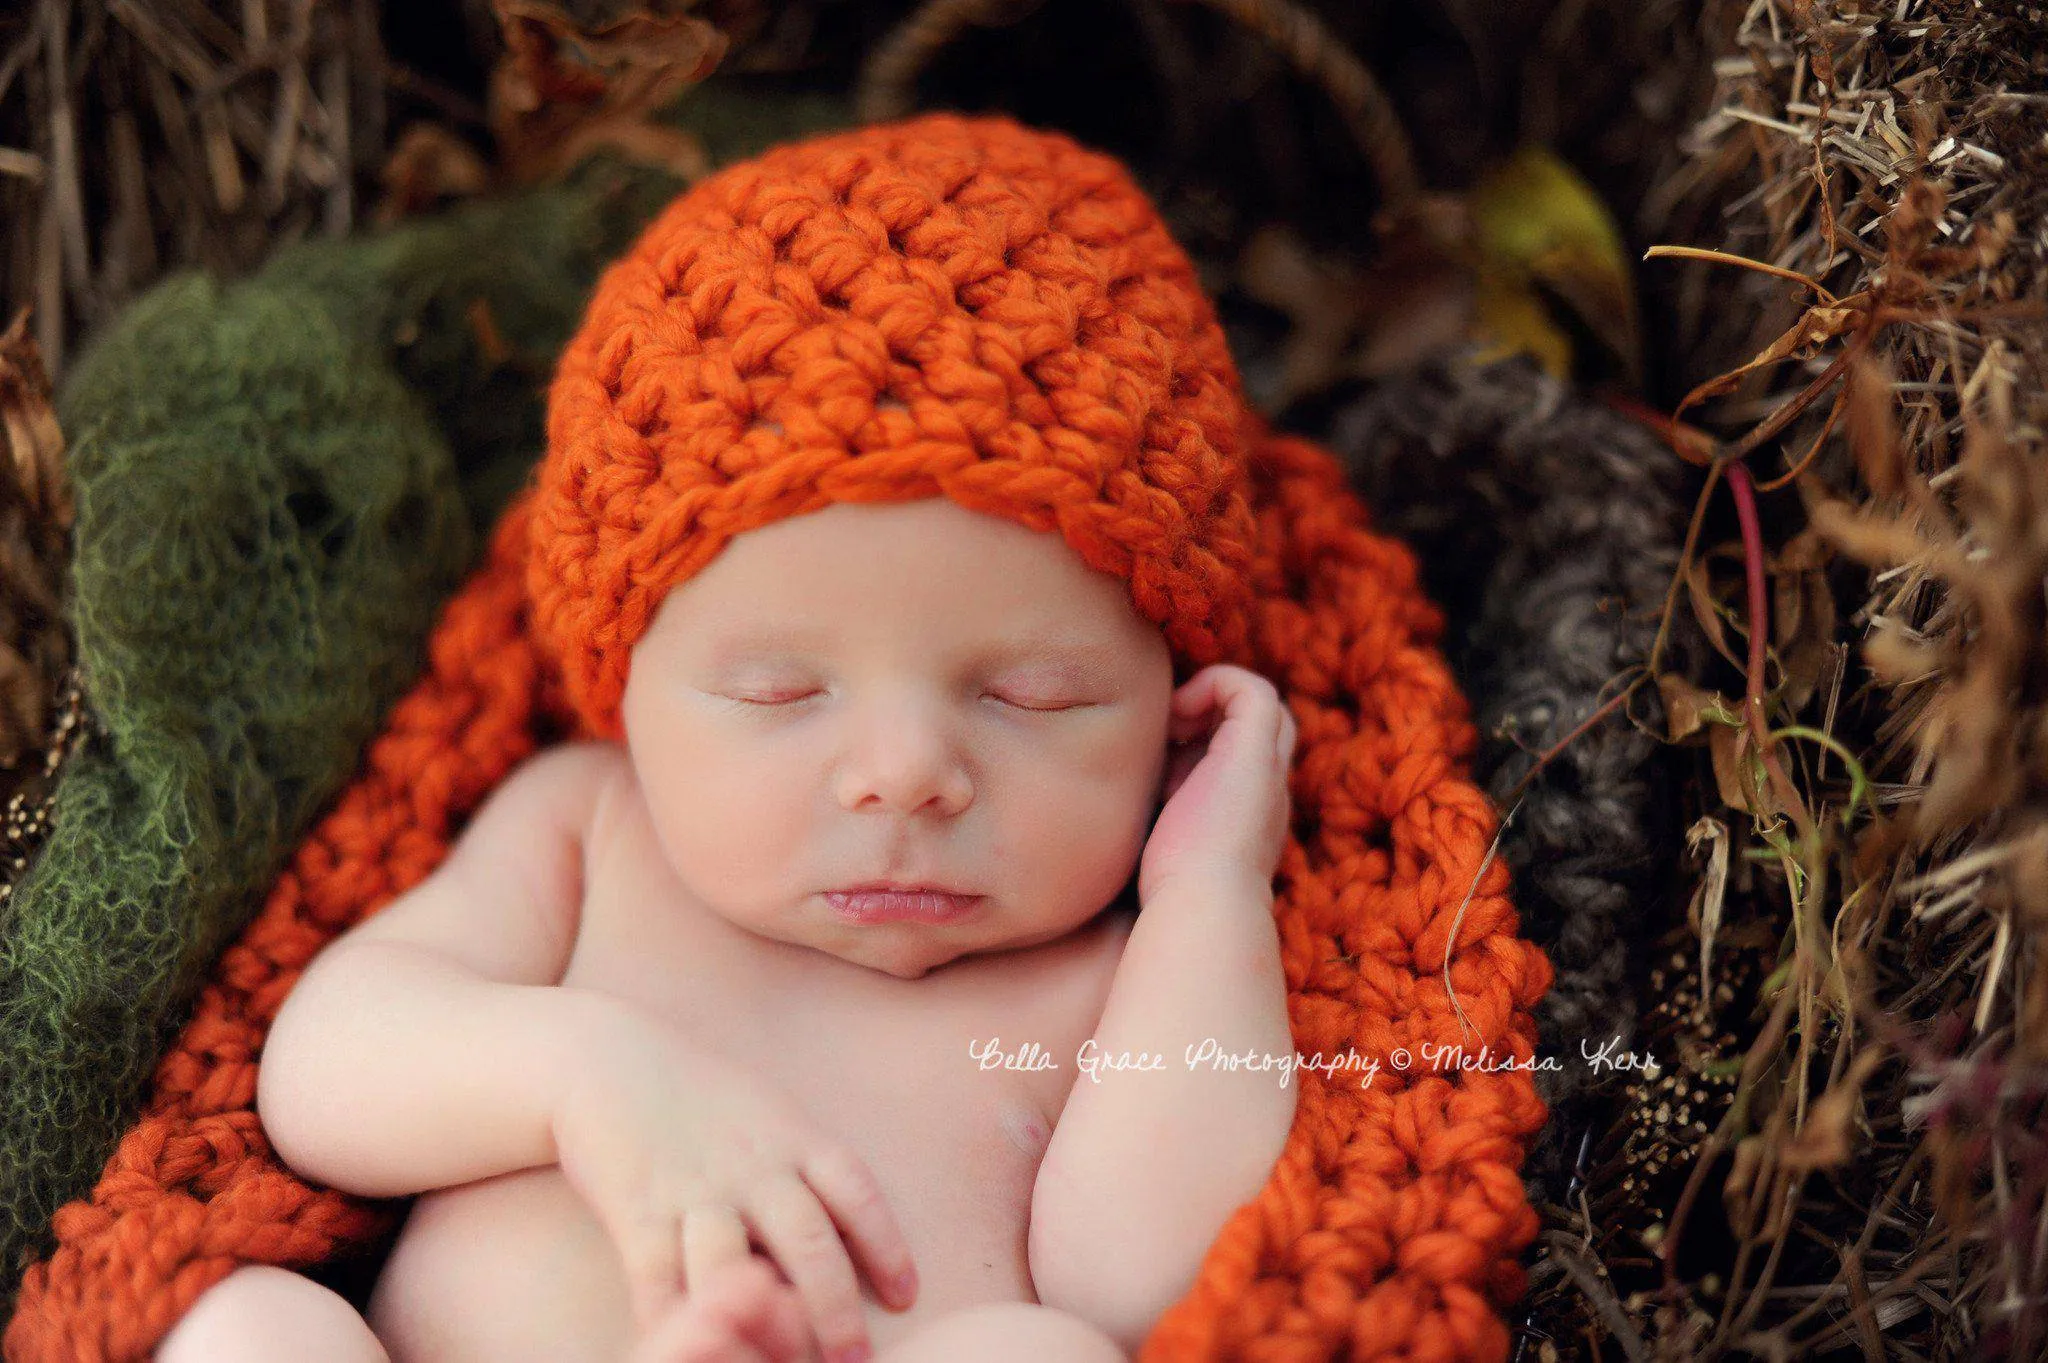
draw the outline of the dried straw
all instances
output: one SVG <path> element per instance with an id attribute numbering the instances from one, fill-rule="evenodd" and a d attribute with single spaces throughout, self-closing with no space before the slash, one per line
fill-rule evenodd
<path id="1" fill-rule="evenodd" d="M 101 323 L 170 265 L 192 262 L 229 273 L 248 268 L 278 245 L 311 232 L 343 234 L 357 221 L 356 176 L 383 161 L 380 57 L 375 0 L 34 0 L 23 21 L 0 35 L 0 220 L 37 224 L 35 233 L 16 232 L 0 265 L 0 297 L 9 313 L 34 304 L 34 335 L 52 375 L 60 378 L 73 338 Z"/>
<path id="2" fill-rule="evenodd" d="M 1707 1105 L 1714 1124 L 1654 1156 L 1661 1182 L 1615 1155 L 1637 1132 L 1609 1132 L 1607 1160 L 1593 1159 L 1539 1279 L 1546 1348 L 1588 1339 L 1633 1358 L 1809 1357 L 1839 1350 L 1876 1358 L 2041 1358 L 2048 1346 L 2048 977 L 2038 962 L 2048 923 L 2048 610 L 2048 150 L 2040 135 L 2048 11 L 1937 0 L 1757 0 L 1707 7 L 1732 36 L 1716 58 L 1713 108 L 1684 143 L 1688 156 L 1645 200 L 1665 222 L 1715 225 L 1674 263 L 1679 332 L 1698 379 L 1662 429 L 1706 474 L 1701 510 L 1726 486 L 1737 536 L 1687 556 L 1687 602 L 1728 659 L 1724 679 L 1671 679 L 1707 758 L 1695 837 L 1709 855 L 1659 988 L 1686 983 L 1659 1036 L 1683 1056 L 1682 1086 L 1732 1078 L 1732 1095 Z"/>

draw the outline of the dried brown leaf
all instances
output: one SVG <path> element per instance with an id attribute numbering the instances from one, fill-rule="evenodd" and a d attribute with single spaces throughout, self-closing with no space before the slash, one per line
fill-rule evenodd
<path id="1" fill-rule="evenodd" d="M 1476 285 L 1465 271 L 1442 264 L 1422 267 L 1386 288 L 1380 270 L 1369 275 L 1365 291 L 1379 300 L 1366 317 L 1366 332 L 1349 369 L 1360 378 L 1373 379 L 1410 370 L 1432 355 L 1455 348 L 1472 333 L 1477 305 Z"/>
<path id="2" fill-rule="evenodd" d="M 1775 1154 L 1778 1163 L 1787 1170 L 1798 1171 L 1837 1168 L 1849 1161 L 1855 1149 L 1862 1086 L 1869 1073 L 1885 1052 L 1875 1043 L 1857 1054 L 1847 1073 L 1811 1105 L 1798 1132 L 1778 1144 Z"/>
<path id="3" fill-rule="evenodd" d="M 2025 770 L 2001 669 L 1973 665 L 1959 679 L 1941 687 L 1929 703 L 1920 740 L 1921 751 L 1934 755 L 1934 766 L 1917 811 L 1922 837 L 1959 828 L 1980 816 L 2016 803 L 2022 793 Z"/>
<path id="4" fill-rule="evenodd" d="M 38 346 L 28 333 L 29 311 L 23 308 L 0 338 L 0 418 L 11 457 L 9 464 L 13 486 L 28 514 L 53 538 L 70 529 L 75 514 L 68 477 L 64 465 L 64 439 L 51 402 L 52 390 Z"/>
<path id="5" fill-rule="evenodd" d="M 64 439 L 51 402 L 51 388 L 37 344 L 28 334 L 29 311 L 23 308 L 0 339 L 0 436 L 6 440 L 7 456 L 0 464 L 0 767 L 8 767 L 42 742 L 59 680 L 51 668 L 66 661 L 69 652 L 58 606 L 74 509 L 66 468 Z"/>
<path id="6" fill-rule="evenodd" d="M 2037 929 L 2048 925 L 2048 820 L 2036 815 L 2031 827 L 2013 838 L 2014 850 L 2003 871 L 2015 904 L 2029 925 Z M 2043 1044 L 2048 1044 L 2048 1036 L 2043 1036 Z"/>
<path id="7" fill-rule="evenodd" d="M 1286 313 L 1293 324 L 1282 360 L 1278 406 L 1327 385 L 1341 370 L 1343 354 L 1360 326 L 1361 291 L 1357 277 L 1339 262 L 1316 259 L 1297 235 L 1284 225 L 1270 224 L 1254 232 L 1240 256 L 1236 270 L 1238 283 L 1253 297 Z"/>
<path id="8" fill-rule="evenodd" d="M 638 117 L 621 114 L 590 120 L 575 127 L 554 150 L 551 168 L 545 173 L 554 174 L 603 146 L 621 153 L 626 159 L 665 171 L 688 184 L 709 174 L 712 166 L 709 154 L 695 135 L 685 130 L 646 122 Z"/>
<path id="9" fill-rule="evenodd" d="M 2025 997 L 2019 1011 L 2019 1024 L 2016 1028 L 2018 1039 L 2016 1053 L 2021 1062 L 2030 1066 L 2038 1065 L 2048 1058 L 2048 972 L 2036 971 L 2028 972 Z M 2048 857 L 2033 869 L 2048 876 Z M 2037 887 L 2043 882 L 2035 881 Z"/>
<path id="10" fill-rule="evenodd" d="M 1935 1210 L 1955 1234 L 1967 1235 L 1973 1226 L 1975 1206 L 1972 1191 L 1976 1163 L 1969 1151 L 1970 1135 L 1945 1121 L 1934 1124 L 1928 1132 L 1927 1141 L 1933 1164 L 1932 1199 Z"/>
<path id="11" fill-rule="evenodd" d="M 491 173 L 482 156 L 455 132 L 434 123 L 415 123 L 405 130 L 379 173 L 384 192 L 372 218 L 377 224 L 386 225 L 427 209 L 445 199 L 468 197 L 483 193 L 491 184 Z"/>
<path id="12" fill-rule="evenodd" d="M 556 177 L 586 151 L 601 142 L 632 149 L 639 141 L 626 130 L 690 85 L 708 76 L 725 55 L 729 39 L 707 20 L 682 12 L 690 0 L 655 0 L 598 30 L 586 30 L 552 0 L 491 0 L 505 40 L 505 53 L 492 72 L 487 101 L 489 118 L 507 180 L 528 185 Z M 663 159 L 675 155 L 673 139 L 656 139 L 664 143 Z"/>
<path id="13" fill-rule="evenodd" d="M 1675 418 L 1699 403 L 1731 391 L 1751 372 L 1799 355 L 1839 337 L 1864 320 L 1866 314 L 1863 307 L 1855 303 L 1810 306 L 1794 324 L 1748 362 L 1700 385 L 1685 396 L 1671 414 Z"/>
<path id="14" fill-rule="evenodd" d="M 1710 1009 L 1713 996 L 1712 954 L 1722 921 L 1730 861 L 1731 840 L 1725 822 L 1705 815 L 1686 831 L 1687 852 L 1697 855 L 1703 842 L 1708 846 L 1708 865 L 1688 907 L 1688 922 L 1700 939 L 1700 988 L 1698 1006 L 1703 1015 Z"/>
<path id="15" fill-rule="evenodd" d="M 1708 746 L 1718 794 L 1724 805 L 1731 809 L 1761 817 L 1764 809 L 1753 746 L 1745 726 L 1714 725 L 1708 729 Z"/>
<path id="16" fill-rule="evenodd" d="M 1817 502 L 1808 513 L 1813 527 L 1844 553 L 1872 567 L 1885 567 L 1918 561 L 1936 573 L 1953 578 L 1963 575 L 1965 564 L 1962 556 L 1946 546 L 1933 543 L 1918 535 L 1905 520 L 1892 517 L 1859 512 L 1848 503 L 1831 499 Z"/>
<path id="17" fill-rule="evenodd" d="M 1885 216 L 1884 225 L 1888 245 L 1895 256 L 1910 259 L 1925 252 L 1941 222 L 1946 204 L 1946 195 L 1939 185 L 1923 176 L 1915 176 L 1906 186 L 1898 204 Z"/>
<path id="18" fill-rule="evenodd" d="M 1834 652 L 1834 645 L 1815 629 L 1802 633 L 1781 655 L 1783 671 L 1783 699 L 1786 706 L 1795 712 L 1803 708 L 1817 691 L 1822 680 L 1827 674 Z"/>
<path id="19" fill-rule="evenodd" d="M 1777 550 L 1773 557 L 1776 566 L 1783 571 L 1805 574 L 1823 570 L 1835 557 L 1833 550 L 1810 525 L 1796 534 Z"/>
<path id="20" fill-rule="evenodd" d="M 1828 584 L 1825 567 L 1834 556 L 1833 549 L 1811 525 L 1794 536 L 1773 557 L 1773 642 L 1781 662 L 1784 683 L 1783 698 L 1789 708 L 1797 712 L 1812 696 L 1833 655 L 1837 624 L 1833 593 Z"/>
<path id="21" fill-rule="evenodd" d="M 1699 558 L 1686 565 L 1684 580 L 1690 606 L 1701 629 L 1715 650 L 1739 668 L 1745 667 L 1745 660 L 1737 656 L 1728 643 L 1718 605 L 1713 595 L 1704 558 Z"/>
<path id="22" fill-rule="evenodd" d="M 1881 619 L 1863 643 L 1865 662 L 1882 682 L 1895 687 L 1940 675 L 1945 665 L 1945 651 L 1937 645 L 1908 639 L 1902 625 L 1890 619 Z"/>
<path id="23" fill-rule="evenodd" d="M 1719 694 L 1696 686 L 1684 677 L 1674 673 L 1659 673 L 1656 678 L 1666 714 L 1668 739 L 1675 743 L 1684 741 L 1709 722 L 1731 724 L 1740 722 L 1734 705 Z"/>
<path id="24" fill-rule="evenodd" d="M 1852 361 L 1848 378 L 1846 424 L 1849 445 L 1865 485 L 1880 499 L 1895 496 L 1905 487 L 1906 469 L 1894 414 L 1894 376 L 1888 359 L 1865 352 Z"/>
<path id="25" fill-rule="evenodd" d="M 1800 634 L 1804 625 L 1806 594 L 1804 587 L 1805 574 L 1794 570 L 1785 570 L 1778 564 L 1778 570 L 1771 572 L 1769 583 L 1771 598 L 1770 630 L 1773 645 L 1781 649 L 1788 647 Z"/>
<path id="26" fill-rule="evenodd" d="M 1740 1225 L 1747 1221 L 1749 1205 L 1759 1171 L 1764 1166 L 1766 1149 L 1764 1137 L 1750 1133 L 1736 1142 L 1729 1170 L 1724 1180 L 1722 1190 L 1723 1201 L 1731 1224 Z"/>

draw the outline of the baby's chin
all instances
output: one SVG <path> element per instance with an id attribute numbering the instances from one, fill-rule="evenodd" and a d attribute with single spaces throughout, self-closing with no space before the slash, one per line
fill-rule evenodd
<path id="1" fill-rule="evenodd" d="M 974 920 L 954 925 L 932 924 L 904 921 L 858 924 L 841 921 L 821 899 L 804 905 L 796 922 L 778 924 L 766 935 L 904 980 L 916 980 L 961 960 L 1028 949 L 1058 939 L 1075 929 L 1058 925 L 1036 926 L 1003 923 L 993 904 L 983 904 Z"/>

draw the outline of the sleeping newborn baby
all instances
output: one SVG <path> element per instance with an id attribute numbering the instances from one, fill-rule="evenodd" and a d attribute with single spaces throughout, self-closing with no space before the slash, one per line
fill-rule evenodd
<path id="1" fill-rule="evenodd" d="M 159 1363 L 320 1360 L 811 1360 L 1124 1359 L 1186 1291 L 1225 1220 L 1263 1188 L 1292 1126 L 1296 1091 L 1269 1070 L 1194 1065 L 1192 1052 L 1283 1057 L 1292 1052 L 1272 886 L 1287 834 L 1295 723 L 1271 682 L 1240 665 L 1248 538 L 1235 374 L 1185 259 L 1114 162 L 1003 119 L 935 115 L 783 147 L 696 185 L 608 272 L 550 391 L 549 448 L 531 494 L 530 625 L 579 724 L 492 789 L 436 869 L 320 952 L 286 998 L 263 1049 L 256 1106 L 278 1156 L 305 1177 L 364 1197 L 419 1195 L 362 1315 L 305 1276 L 244 1266 L 201 1297 L 159 1348 Z"/>
<path id="2" fill-rule="evenodd" d="M 439 1188 L 418 1200 L 370 1300 L 369 1323 L 395 1360 L 754 1358 L 808 1358 L 806 1319 L 828 1360 L 871 1340 L 885 1358 L 1119 1358 L 1182 1291 L 1226 1216 L 1260 1189 L 1291 1124 L 1294 1090 L 1265 1075 L 1188 1071 L 1180 1052 L 1189 1040 L 1285 1055 L 1288 1039 L 1269 884 L 1283 829 L 1291 725 L 1268 682 L 1225 664 L 1174 691 L 1167 645 L 1113 579 L 1087 569 L 1063 542 L 937 499 L 890 506 L 839 505 L 746 533 L 667 599 L 634 651 L 623 708 L 626 741 L 550 748 L 498 787 L 436 874 L 323 951 L 279 1012 L 260 1073 L 259 1112 L 286 1162 L 328 1185 L 375 1196 Z M 347 1322 L 324 1316 L 290 1329 L 292 1358 L 338 1357 Z M 700 1307 L 695 1288 L 748 1257 L 749 1226 L 786 1275 L 739 1275 Z M 1217 709 L 1223 723 L 1188 780 L 1167 768 L 1170 738 L 1192 736 Z M 1166 1055 L 1166 1070 L 1080 1068 L 1092 1035 L 1101 1055 Z M 1036 1043 L 1052 1067 L 982 1067 Z M 186 1352 L 174 1336 L 161 1357 L 229 1359 L 219 1343 Z M 1135 919 L 1118 894 L 1141 861 Z M 357 1325 L 361 1357 L 382 1356 Z M 1169 808 L 1150 830 L 1163 780 Z"/>

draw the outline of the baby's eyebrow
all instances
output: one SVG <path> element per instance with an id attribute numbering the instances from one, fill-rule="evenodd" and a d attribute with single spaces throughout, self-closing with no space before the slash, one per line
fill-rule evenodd
<path id="1" fill-rule="evenodd" d="M 979 656 L 988 661 L 1007 662 L 1042 654 L 1059 655 L 1077 661 L 1107 666 L 1116 664 L 1124 655 L 1124 650 L 1105 642 L 1070 636 L 1034 636 L 1006 640 L 986 647 Z"/>
<path id="2" fill-rule="evenodd" d="M 1112 643 L 1062 632 L 1024 634 L 991 642 L 968 652 L 969 659 L 990 664 L 1002 664 L 1046 654 L 1092 666 L 1113 667 L 1125 657 L 1125 650 Z M 827 651 L 832 637 L 829 630 L 756 622 L 717 636 L 713 651 L 715 662 L 728 663 L 761 652 L 801 653 Z"/>
<path id="3" fill-rule="evenodd" d="M 782 649 L 793 651 L 811 651 L 823 646 L 829 637 L 825 631 L 789 626 L 752 623 L 732 631 L 715 634 L 715 652 L 721 660 L 759 651 Z"/>

